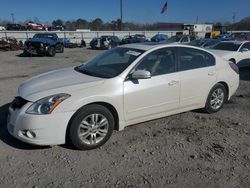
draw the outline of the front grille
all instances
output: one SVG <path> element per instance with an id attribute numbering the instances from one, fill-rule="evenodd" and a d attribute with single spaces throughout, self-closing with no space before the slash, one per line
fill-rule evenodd
<path id="1" fill-rule="evenodd" d="M 21 97 L 15 97 L 15 98 L 11 104 L 11 107 L 13 110 L 20 109 L 27 103 L 30 102 L 26 100 Z"/>
<path id="2" fill-rule="evenodd" d="M 41 48 L 41 43 L 39 42 L 30 42 L 30 44 L 29 42 L 27 46 L 30 47 L 32 47 L 37 49 L 38 47 L 38 49 Z"/>

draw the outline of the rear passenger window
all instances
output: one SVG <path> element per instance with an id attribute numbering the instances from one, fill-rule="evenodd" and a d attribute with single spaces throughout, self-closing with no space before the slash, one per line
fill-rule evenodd
<path id="1" fill-rule="evenodd" d="M 215 58 L 210 54 L 204 51 L 196 49 L 188 48 L 186 48 L 182 47 L 184 48 L 179 48 L 179 61 L 180 71 L 190 70 L 200 68 L 211 66 L 214 66 L 215 64 Z"/>

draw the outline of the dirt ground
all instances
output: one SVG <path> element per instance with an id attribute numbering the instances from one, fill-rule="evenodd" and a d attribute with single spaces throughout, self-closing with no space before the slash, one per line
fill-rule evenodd
<path id="1" fill-rule="evenodd" d="M 21 51 L 0 53 L 0 187 L 85 187 L 141 187 L 145 188 L 152 187 L 189 187 L 250 187 L 250 67 L 241 69 L 241 78 L 240 87 L 234 97 L 224 107 L 221 111 L 215 114 L 208 114 L 197 111 L 193 111 L 148 122 L 125 128 L 122 132 L 114 132 L 110 140 L 101 148 L 89 151 L 77 151 L 70 145 L 66 145 L 50 147 L 40 147 L 28 145 L 13 138 L 6 131 L 6 115 L 9 103 L 13 100 L 20 82 L 40 73 L 59 68 L 77 65 L 102 52 L 85 49 L 66 49 L 64 54 L 56 54 L 56 57 L 19 57 Z"/>

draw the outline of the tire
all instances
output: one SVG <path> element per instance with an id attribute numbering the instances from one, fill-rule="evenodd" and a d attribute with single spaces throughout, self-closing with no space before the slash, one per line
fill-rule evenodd
<path id="1" fill-rule="evenodd" d="M 32 57 L 33 55 L 26 50 L 24 49 L 22 56 L 25 57 Z"/>
<path id="2" fill-rule="evenodd" d="M 48 52 L 48 56 L 53 57 L 55 56 L 56 52 L 56 51 L 55 47 L 51 46 L 50 48 L 49 46 Z"/>
<path id="3" fill-rule="evenodd" d="M 77 148 L 81 150 L 89 150 L 97 148 L 101 146 L 106 143 L 111 136 L 114 128 L 114 118 L 112 114 L 106 107 L 99 105 L 90 105 L 81 109 L 75 114 L 70 122 L 69 127 L 69 138 L 73 145 Z"/>
<path id="4" fill-rule="evenodd" d="M 60 44 L 59 53 L 64 53 L 64 47 L 65 46 L 61 45 Z"/>
<path id="5" fill-rule="evenodd" d="M 112 49 L 112 45 L 110 43 L 107 47 L 108 50 Z"/>
<path id="6" fill-rule="evenodd" d="M 217 112 L 222 108 L 224 104 L 227 99 L 227 92 L 223 84 L 218 83 L 211 89 L 207 98 L 206 104 L 204 110 L 208 113 L 213 113 Z"/>

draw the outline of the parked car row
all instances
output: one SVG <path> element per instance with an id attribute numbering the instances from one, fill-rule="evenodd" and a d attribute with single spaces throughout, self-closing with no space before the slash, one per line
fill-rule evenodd
<path id="1" fill-rule="evenodd" d="M 63 30 L 65 29 L 64 26 L 59 25 L 54 27 L 47 25 L 39 23 L 36 23 L 32 21 L 30 21 L 23 25 L 21 24 L 10 23 L 6 25 L 6 27 L 1 26 L 0 29 L 1 30 L 5 30 L 20 31 L 29 30 L 40 31 L 44 31 L 59 30 Z"/>
<path id="2" fill-rule="evenodd" d="M 119 45 L 129 44 L 134 43 L 140 43 L 149 42 L 144 34 L 136 34 L 134 35 L 127 35 L 122 38 L 122 40 L 121 40 L 116 36 L 102 36 L 99 38 L 93 38 L 90 43 L 90 47 L 93 49 L 110 49 Z M 169 36 L 162 34 L 155 34 L 150 40 L 151 42 L 162 43 L 162 44 L 166 43 L 187 43 L 191 41 L 196 39 L 196 37 L 187 35 L 177 35 L 170 38 L 167 37 Z"/>

